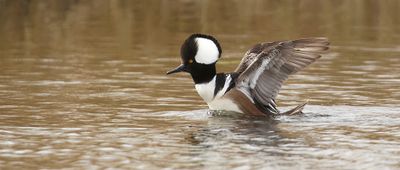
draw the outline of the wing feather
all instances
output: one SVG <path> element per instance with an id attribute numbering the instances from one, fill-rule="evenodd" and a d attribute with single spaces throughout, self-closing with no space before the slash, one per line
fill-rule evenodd
<path id="1" fill-rule="evenodd" d="M 268 108 L 269 106 L 273 106 L 272 110 L 276 106 L 274 100 L 278 93 L 283 83 L 288 77 L 288 76 L 301 70 L 321 57 L 322 52 L 328 49 L 329 41 L 325 38 L 307 38 L 290 41 L 284 41 L 268 43 L 261 43 L 256 45 L 246 53 L 244 57 L 235 71 L 240 74 L 236 82 L 238 88 L 245 91 L 253 97 L 254 102 L 262 105 L 261 108 Z"/>

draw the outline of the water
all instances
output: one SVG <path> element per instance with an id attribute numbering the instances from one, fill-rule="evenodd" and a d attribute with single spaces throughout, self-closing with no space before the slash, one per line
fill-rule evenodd
<path id="1" fill-rule="evenodd" d="M 400 1 L 245 1 L 10 1 L 0 0 L 0 169 L 91 169 L 108 167 L 125 169 L 158 169 L 162 168 L 181 169 L 349 169 L 400 169 L 400 35 Z M 218 71 L 230 72 L 238 64 L 244 52 L 252 45 L 259 42 L 314 36 L 328 36 L 332 42 L 331 50 L 315 63 L 287 81 L 278 97 L 278 104 L 283 111 L 308 99 L 310 104 L 306 107 L 304 116 L 279 117 L 274 120 L 267 120 L 236 115 L 209 115 L 205 104 L 196 93 L 189 76 L 184 74 L 166 76 L 165 72 L 179 64 L 179 50 L 181 42 L 192 32 L 202 32 L 215 35 L 223 46 L 223 58 L 218 64 Z"/>

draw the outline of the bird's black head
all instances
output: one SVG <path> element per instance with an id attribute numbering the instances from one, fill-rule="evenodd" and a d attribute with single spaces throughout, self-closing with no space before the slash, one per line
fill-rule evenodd
<path id="1" fill-rule="evenodd" d="M 222 52 L 219 44 L 217 40 L 213 37 L 209 35 L 199 34 L 193 34 L 187 38 L 181 47 L 181 52 L 182 64 L 176 68 L 168 72 L 167 74 L 171 74 L 179 72 L 187 72 L 191 74 L 193 79 L 196 84 L 210 81 L 216 74 L 215 64 L 220 57 Z"/>

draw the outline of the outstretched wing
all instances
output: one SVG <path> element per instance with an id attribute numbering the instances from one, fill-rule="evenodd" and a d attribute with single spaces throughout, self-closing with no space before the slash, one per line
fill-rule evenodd
<path id="1" fill-rule="evenodd" d="M 260 43 L 255 45 L 250 49 L 246 52 L 240 63 L 235 70 L 235 72 L 240 73 L 241 73 L 249 67 L 249 65 L 257 59 L 259 54 L 263 52 L 263 51 L 266 52 L 274 48 L 280 43 L 282 42 L 278 41 L 276 42 L 268 42 Z"/>
<path id="2" fill-rule="evenodd" d="M 238 88 L 247 95 L 252 97 L 255 103 L 266 109 L 275 109 L 276 106 L 274 100 L 278 93 L 283 83 L 288 77 L 288 76 L 301 70 L 322 56 L 319 55 L 324 51 L 328 49 L 329 41 L 325 38 L 308 38 L 304 39 L 300 39 L 291 41 L 286 41 L 258 44 L 248 51 L 236 71 L 240 74 L 236 82 Z"/>

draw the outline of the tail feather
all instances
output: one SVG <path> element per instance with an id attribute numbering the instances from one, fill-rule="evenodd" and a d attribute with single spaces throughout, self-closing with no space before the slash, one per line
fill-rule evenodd
<path id="1" fill-rule="evenodd" d="M 299 105 L 294 108 L 280 114 L 285 115 L 293 115 L 300 114 L 304 113 L 302 111 L 307 103 L 309 102 L 307 101 Z"/>

